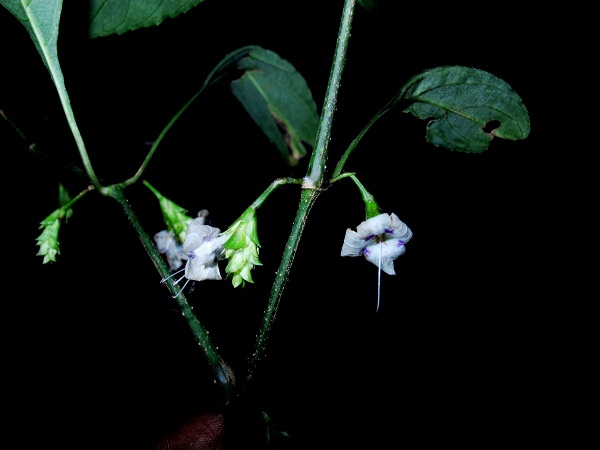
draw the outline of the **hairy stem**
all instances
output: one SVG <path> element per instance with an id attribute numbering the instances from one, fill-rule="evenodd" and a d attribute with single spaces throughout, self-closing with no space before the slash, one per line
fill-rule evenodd
<path id="1" fill-rule="evenodd" d="M 264 352 L 267 338 L 275 317 L 280 300 L 287 282 L 297 248 L 310 211 L 320 192 L 325 176 L 328 146 L 343 68 L 345 64 L 351 26 L 356 0 L 345 0 L 334 58 L 314 149 L 303 185 L 300 202 L 284 252 L 270 293 L 269 302 L 264 314 L 261 328 L 250 363 L 247 380 L 253 377 L 255 369 Z"/>
<path id="2" fill-rule="evenodd" d="M 340 159 L 333 172 L 332 177 L 332 182 L 339 177 L 342 173 L 343 168 L 348 158 L 358 144 L 362 138 L 366 133 L 374 124 L 380 118 L 393 107 L 398 103 L 400 97 L 396 96 L 377 113 L 361 131 L 357 137 L 353 140 L 345 152 Z"/>
<path id="3" fill-rule="evenodd" d="M 323 182 L 328 154 L 328 146 L 331 136 L 331 132 L 334 114 L 336 107 L 341 78 L 346 59 L 347 49 L 349 41 L 352 21 L 356 0 L 345 0 L 337 41 L 335 53 L 324 104 L 322 111 L 314 149 L 309 164 L 307 172 L 306 181 L 307 186 L 316 187 L 321 187 Z"/>

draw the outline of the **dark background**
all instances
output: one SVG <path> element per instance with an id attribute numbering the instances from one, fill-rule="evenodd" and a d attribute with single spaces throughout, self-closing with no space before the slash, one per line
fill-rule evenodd
<path id="1" fill-rule="evenodd" d="M 560 227 L 560 218 L 547 212 L 556 187 L 547 164 L 553 144 L 547 101 L 539 76 L 554 64 L 550 50 L 555 43 L 533 16 L 508 6 L 479 5 L 477 9 L 425 4 L 400 7 L 395 1 L 382 1 L 373 13 L 357 7 L 330 145 L 330 168 L 365 124 L 414 75 L 426 69 L 446 65 L 464 65 L 486 70 L 510 83 L 530 111 L 532 131 L 526 141 L 493 140 L 488 151 L 478 155 L 451 152 L 425 143 L 425 123 L 398 110 L 389 112 L 366 135 L 346 165 L 372 193 L 385 212 L 394 212 L 415 232 L 405 255 L 395 261 L 396 277 L 382 275 L 381 308 L 376 314 L 377 269 L 361 258 L 339 258 L 346 227 L 355 228 L 364 218 L 364 207 L 351 181 L 338 182 L 321 196 L 312 210 L 263 360 L 233 429 L 250 448 L 260 447 L 251 425 L 263 410 L 290 436 L 280 448 L 363 447 L 454 444 L 462 445 L 531 444 L 560 432 L 547 422 L 557 398 L 548 395 L 554 364 L 552 356 L 561 347 L 562 327 L 556 326 L 557 306 L 546 294 L 555 280 L 540 268 L 549 262 L 544 226 Z M 43 265 L 35 241 L 40 221 L 55 209 L 60 180 L 73 195 L 86 186 L 68 167 L 82 165 L 52 82 L 24 28 L 6 11 L 0 8 L 1 70 L 0 107 L 40 149 L 32 154 L 4 121 L 0 122 L 0 146 L 4 159 L 6 249 L 4 319 L 7 388 L 14 435 L 35 447 L 126 449 L 156 438 L 197 414 L 215 409 L 218 402 L 212 376 L 174 302 L 117 203 L 93 193 L 76 205 L 72 219 L 60 229 L 61 252 L 56 263 Z M 246 45 L 261 45 L 291 62 L 305 78 L 321 111 L 344 1 L 310 2 L 239 2 L 208 0 L 177 19 L 119 36 L 88 39 L 86 2 L 67 2 L 63 7 L 58 52 L 72 106 L 97 174 L 108 184 L 131 176 L 168 120 L 199 89 L 208 73 L 227 53 Z M 303 177 L 309 157 L 294 168 L 287 167 L 223 82 L 203 94 L 165 138 L 144 177 L 192 215 L 201 208 L 209 209 L 211 224 L 225 230 L 276 177 Z M 225 359 L 242 379 L 299 198 L 299 188 L 281 187 L 260 210 L 258 220 L 262 265 L 253 272 L 255 284 L 233 290 L 229 282 L 202 282 L 187 297 Z M 149 234 L 164 228 L 156 198 L 140 182 L 125 193 Z"/>

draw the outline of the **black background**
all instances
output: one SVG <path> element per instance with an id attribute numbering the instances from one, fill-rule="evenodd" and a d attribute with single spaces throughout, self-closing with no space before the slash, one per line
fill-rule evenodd
<path id="1" fill-rule="evenodd" d="M 493 141 L 488 151 L 478 155 L 451 152 L 425 143 L 425 123 L 399 111 L 391 111 L 371 129 L 347 163 L 386 212 L 394 212 L 415 232 L 405 255 L 395 261 L 397 276 L 382 276 L 381 308 L 376 314 L 377 270 L 363 259 L 338 257 L 346 228 L 355 228 L 365 217 L 360 195 L 348 179 L 323 192 L 311 213 L 270 337 L 267 353 L 234 429 L 250 448 L 260 447 L 251 425 L 263 409 L 291 437 L 280 448 L 394 447 L 415 442 L 420 446 L 512 444 L 517 438 L 526 445 L 558 433 L 544 420 L 556 399 L 548 396 L 553 364 L 550 357 L 560 347 L 561 329 L 554 324 L 557 306 L 543 293 L 551 282 L 539 268 L 547 262 L 540 249 L 547 244 L 540 230 L 561 220 L 546 211 L 555 187 L 546 164 L 552 147 L 547 102 L 539 75 L 550 68 L 552 39 L 532 25 L 537 18 L 511 6 L 479 5 L 476 9 L 426 4 L 403 6 L 384 0 L 373 13 L 357 8 L 330 146 L 330 168 L 363 126 L 415 73 L 442 65 L 464 65 L 486 70 L 510 83 L 530 111 L 532 132 L 524 142 Z M 74 194 L 86 185 L 67 168 L 82 165 L 52 82 L 24 28 L 4 8 L 0 10 L 1 70 L 0 107 L 41 150 L 32 154 L 4 121 L 0 123 L 0 146 L 4 159 L 6 245 L 4 323 L 11 416 L 15 419 L 14 435 L 38 447 L 126 449 L 156 438 L 194 415 L 216 408 L 216 386 L 190 331 L 117 203 L 93 193 L 76 205 L 72 219 L 60 229 L 61 251 L 55 264 L 42 265 L 36 244 L 39 222 L 56 208 L 59 180 Z M 246 45 L 261 45 L 291 62 L 305 78 L 321 111 L 344 1 L 282 2 L 239 2 L 208 0 L 177 19 L 123 35 L 88 39 L 86 2 L 68 2 L 63 6 L 58 53 L 74 112 L 97 174 L 108 184 L 132 175 L 169 118 L 199 89 L 208 73 L 227 53 Z M 202 95 L 165 138 L 143 178 L 191 213 L 208 208 L 211 224 L 225 230 L 276 177 L 303 177 L 309 157 L 293 168 L 286 166 L 223 82 Z M 187 297 L 225 359 L 241 379 L 300 196 L 295 186 L 279 188 L 260 210 L 258 221 L 262 265 L 253 272 L 255 284 L 233 290 L 229 282 L 202 282 Z M 125 193 L 149 234 L 164 228 L 156 198 L 140 182 Z"/>

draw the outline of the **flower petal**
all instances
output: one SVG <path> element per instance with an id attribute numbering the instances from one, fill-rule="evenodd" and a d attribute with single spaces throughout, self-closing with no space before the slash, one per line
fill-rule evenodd
<path id="1" fill-rule="evenodd" d="M 220 229 L 203 224 L 203 218 L 197 218 L 190 223 L 185 241 L 184 240 L 183 249 L 187 255 L 202 245 L 203 242 L 208 239 L 213 239 L 217 237 L 220 232 Z"/>
<path id="2" fill-rule="evenodd" d="M 223 245 L 227 238 L 224 236 L 223 236 L 212 239 L 206 237 L 200 246 L 187 254 L 192 258 L 195 259 L 202 264 L 210 264 L 222 258 L 225 251 Z"/>
<path id="3" fill-rule="evenodd" d="M 388 230 L 392 230 L 392 221 L 389 214 L 383 213 L 364 221 L 358 225 L 357 230 L 359 236 L 364 239 L 369 238 L 370 236 L 383 234 Z"/>
<path id="4" fill-rule="evenodd" d="M 358 233 L 350 229 L 347 229 L 343 245 L 341 251 L 341 256 L 359 256 L 365 246 L 364 240 L 359 237 Z"/>
<path id="5" fill-rule="evenodd" d="M 400 239 L 405 243 L 409 241 L 412 236 L 412 232 L 405 223 L 400 220 L 393 212 L 390 216 L 391 218 L 391 223 L 392 233 L 394 237 Z"/>
<path id="6" fill-rule="evenodd" d="M 393 262 L 397 257 L 405 253 L 405 247 L 403 241 L 396 239 L 390 239 L 371 245 L 365 250 L 364 255 L 367 260 L 379 268 L 379 262 L 381 256 L 381 270 L 390 275 L 395 275 L 395 272 Z"/>
<path id="7" fill-rule="evenodd" d="M 220 232 L 219 228 L 212 227 L 208 225 L 204 225 L 205 220 L 202 216 L 193 220 L 188 227 L 188 233 L 198 233 L 203 236 L 216 237 Z"/>
<path id="8" fill-rule="evenodd" d="M 185 269 L 185 277 L 191 280 L 197 281 L 210 280 L 220 280 L 222 279 L 217 262 L 210 264 L 202 264 L 196 257 L 187 261 Z"/>

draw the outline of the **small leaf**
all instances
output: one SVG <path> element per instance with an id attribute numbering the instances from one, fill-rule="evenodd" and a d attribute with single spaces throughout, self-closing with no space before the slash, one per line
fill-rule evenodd
<path id="1" fill-rule="evenodd" d="M 158 25 L 166 18 L 174 18 L 189 11 L 193 7 L 203 2 L 203 0 L 171 0 L 167 1 L 161 0 L 91 0 L 90 9 L 90 19 L 89 36 L 93 38 L 115 34 L 121 34 L 125 32 Z"/>
<path id="2" fill-rule="evenodd" d="M 398 98 L 415 102 L 403 111 L 408 112 L 421 119 L 434 118 L 427 124 L 426 140 L 432 144 L 457 151 L 479 153 L 487 149 L 489 144 L 494 136 L 511 140 L 525 139 L 530 131 L 529 114 L 521 99 L 506 82 L 482 70 L 459 66 L 447 66 L 428 70 L 412 78 L 402 89 Z M 486 128 L 498 124 L 497 128 L 488 131 Z"/>
<path id="3" fill-rule="evenodd" d="M 240 78 L 231 82 L 232 92 L 286 160 L 290 166 L 294 166 L 307 153 L 304 144 L 313 145 L 317 131 L 319 119 L 316 104 L 305 80 L 290 63 L 281 58 L 274 52 L 253 46 L 244 57 L 237 60 L 237 68 L 245 72 Z"/>

